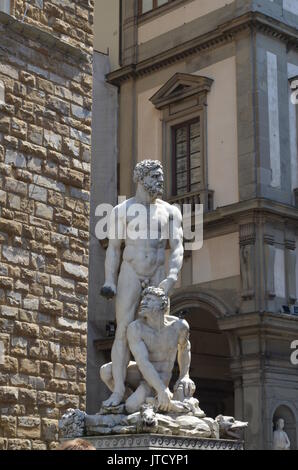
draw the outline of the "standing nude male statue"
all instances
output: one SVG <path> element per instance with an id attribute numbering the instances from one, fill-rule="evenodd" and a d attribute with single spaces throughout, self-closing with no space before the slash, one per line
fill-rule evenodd
<path id="1" fill-rule="evenodd" d="M 101 290 L 101 294 L 108 299 L 116 296 L 116 316 L 117 326 L 115 339 L 112 350 L 112 373 L 114 386 L 112 396 L 102 404 L 107 407 L 114 407 L 119 405 L 124 399 L 127 368 L 130 358 L 130 353 L 127 340 L 127 327 L 135 320 L 136 312 L 139 306 L 142 291 L 145 287 L 152 286 L 161 288 L 167 296 L 170 295 L 182 267 L 184 250 L 183 245 L 182 216 L 178 208 L 169 204 L 161 199 L 164 189 L 164 178 L 162 164 L 158 161 L 144 160 L 135 167 L 134 180 L 137 185 L 136 195 L 115 207 L 111 215 L 112 227 L 117 226 L 118 232 L 109 236 L 109 246 L 107 251 L 105 267 L 106 281 Z M 130 232 L 128 228 L 132 226 L 136 216 L 134 208 L 138 205 L 142 209 L 138 218 L 138 224 L 146 228 L 146 236 L 142 230 L 138 238 L 135 231 Z M 166 248 L 169 243 L 168 273 L 165 272 L 166 256 Z M 152 226 L 157 227 L 156 235 L 152 238 L 149 232 Z M 122 242 L 125 246 L 121 261 L 121 252 Z M 168 234 L 167 239 L 164 234 Z"/>
<path id="2" fill-rule="evenodd" d="M 129 362 L 126 382 L 129 389 L 134 392 L 127 398 L 125 406 L 128 413 L 138 412 L 148 398 L 157 398 L 157 406 L 162 411 L 171 411 L 172 398 L 181 402 L 192 397 L 196 388 L 194 382 L 190 379 L 189 374 L 191 359 L 189 336 L 189 326 L 186 321 L 169 315 L 170 301 L 162 289 L 150 287 L 143 292 L 137 319 L 129 325 L 127 335 L 130 349 L 134 356 L 136 362 Z M 100 373 L 101 377 L 108 387 L 113 391 L 112 363 L 102 366 Z M 178 361 L 179 371 L 179 377 L 174 388 L 174 397 L 169 388 L 176 357 Z"/>

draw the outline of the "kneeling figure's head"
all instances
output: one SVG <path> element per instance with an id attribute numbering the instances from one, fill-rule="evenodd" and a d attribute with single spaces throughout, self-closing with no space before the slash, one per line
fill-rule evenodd
<path id="1" fill-rule="evenodd" d="M 170 300 L 163 290 L 158 288 L 153 287 L 149 287 L 144 290 L 139 310 L 139 317 L 146 321 L 152 321 L 156 320 L 163 319 L 165 315 L 168 315 L 170 310 Z"/>

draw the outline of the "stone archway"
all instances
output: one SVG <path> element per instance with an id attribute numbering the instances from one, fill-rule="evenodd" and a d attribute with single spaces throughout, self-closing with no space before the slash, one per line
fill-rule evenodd
<path id="1" fill-rule="evenodd" d="M 296 418 L 294 413 L 291 408 L 287 405 L 283 404 L 276 409 L 274 413 L 272 422 L 273 426 L 272 431 L 272 443 L 273 441 L 273 432 L 275 429 L 276 424 L 279 419 L 283 419 L 285 423 L 285 431 L 288 435 L 291 442 L 291 450 L 297 450 L 297 439 Z"/>
<path id="2" fill-rule="evenodd" d="M 228 336 L 219 329 L 218 320 L 228 314 L 228 308 L 219 300 L 207 293 L 179 291 L 171 298 L 171 311 L 173 315 L 179 315 L 186 319 L 190 325 L 191 333 L 192 354 L 191 377 L 196 382 L 197 388 L 197 398 L 199 398 L 202 409 L 211 417 L 215 417 L 219 414 L 229 415 L 230 416 L 234 415 L 234 384 L 230 370 L 230 349 Z"/>

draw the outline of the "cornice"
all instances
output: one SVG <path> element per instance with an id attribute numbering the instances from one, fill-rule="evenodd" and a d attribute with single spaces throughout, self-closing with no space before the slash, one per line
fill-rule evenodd
<path id="1" fill-rule="evenodd" d="M 209 227 L 222 223 L 231 222 L 243 222 L 243 217 L 247 215 L 248 216 L 259 214 L 270 216 L 268 215 L 279 217 L 298 225 L 298 211 L 295 207 L 268 199 L 262 198 L 257 198 L 218 208 L 215 210 L 204 214 L 204 226 Z"/>
<path id="2" fill-rule="evenodd" d="M 266 15 L 259 12 L 250 12 L 221 24 L 216 29 L 189 41 L 187 41 L 180 45 L 135 64 L 130 64 L 112 72 L 107 75 L 107 81 L 113 85 L 120 86 L 122 82 L 132 78 L 137 78 L 153 72 L 183 59 L 188 56 L 210 48 L 217 45 L 230 42 L 234 40 L 237 34 L 247 29 L 254 31 L 259 31 L 286 42 L 288 48 L 298 48 L 298 30 Z"/>
<path id="3" fill-rule="evenodd" d="M 260 330 L 264 333 L 274 333 L 278 332 L 280 336 L 281 336 L 288 332 L 292 333 L 294 335 L 298 330 L 298 316 L 276 313 L 263 312 L 261 314 L 257 312 L 258 313 L 239 314 L 231 315 L 227 317 L 219 319 L 219 326 L 222 331 L 229 331 L 236 330 L 240 333 L 245 334 L 257 334 Z"/>
<path id="4" fill-rule="evenodd" d="M 42 44 L 50 50 L 57 51 L 63 54 L 74 58 L 79 61 L 85 62 L 90 61 L 91 55 L 81 49 L 70 44 L 56 36 L 34 25 L 20 21 L 19 19 L 0 11 L 0 24 L 4 25 L 8 29 L 22 37 L 37 41 Z"/>

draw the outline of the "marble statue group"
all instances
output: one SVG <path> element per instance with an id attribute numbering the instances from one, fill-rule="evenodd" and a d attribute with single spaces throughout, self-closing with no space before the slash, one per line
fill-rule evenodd
<path id="1" fill-rule="evenodd" d="M 140 163 L 136 166 L 134 177 L 137 187 L 136 195 L 115 208 L 113 216 L 124 237 L 109 237 L 109 245 L 106 257 L 106 282 L 102 290 L 102 295 L 108 298 L 116 296 L 116 314 L 117 330 L 112 352 L 112 362 L 101 369 L 101 377 L 112 392 L 110 398 L 103 403 L 105 407 L 118 406 L 123 400 L 127 391 L 125 384 L 127 378 L 128 385 L 134 389 L 134 393 L 126 400 L 127 411 L 138 411 L 148 397 L 156 395 L 158 407 L 166 412 L 170 408 L 173 395 L 168 389 L 177 352 L 180 369 L 180 378 L 175 387 L 176 396 L 179 392 L 189 399 L 196 389 L 189 377 L 190 357 L 189 328 L 186 322 L 169 316 L 170 304 L 169 296 L 176 282 L 183 263 L 183 244 L 182 217 L 179 210 L 161 199 L 164 187 L 164 177 L 161 164 L 157 161 L 148 160 Z M 139 205 L 147 209 L 140 216 L 146 219 L 140 222 L 147 230 L 147 237 L 130 237 L 126 230 L 126 225 L 133 207 L 137 210 Z M 165 268 L 167 241 L 170 247 L 167 274 Z M 151 238 L 153 222 L 160 232 Z M 121 259 L 121 245 L 124 240 L 125 247 Z M 163 238 L 164 233 L 169 233 L 169 240 Z M 130 362 L 131 352 L 136 362 Z"/>
<path id="2" fill-rule="evenodd" d="M 134 181 L 137 187 L 135 196 L 116 206 L 111 215 L 109 239 L 105 265 L 105 282 L 100 294 L 107 299 L 115 299 L 116 320 L 117 326 L 111 356 L 111 362 L 100 367 L 100 377 L 111 392 L 97 416 L 89 416 L 78 410 L 69 410 L 61 421 L 62 434 L 67 437 L 114 434 L 153 433 L 219 439 L 240 439 L 241 431 L 248 425 L 229 417 L 219 416 L 215 419 L 206 417 L 194 395 L 197 387 L 190 377 L 191 351 L 188 322 L 170 314 L 170 298 L 182 267 L 184 255 L 182 217 L 180 209 L 162 200 L 164 189 L 164 175 L 161 162 L 153 160 L 146 160 L 137 164 L 134 173 Z M 178 376 L 171 389 L 171 383 L 176 357 L 178 364 Z"/>

